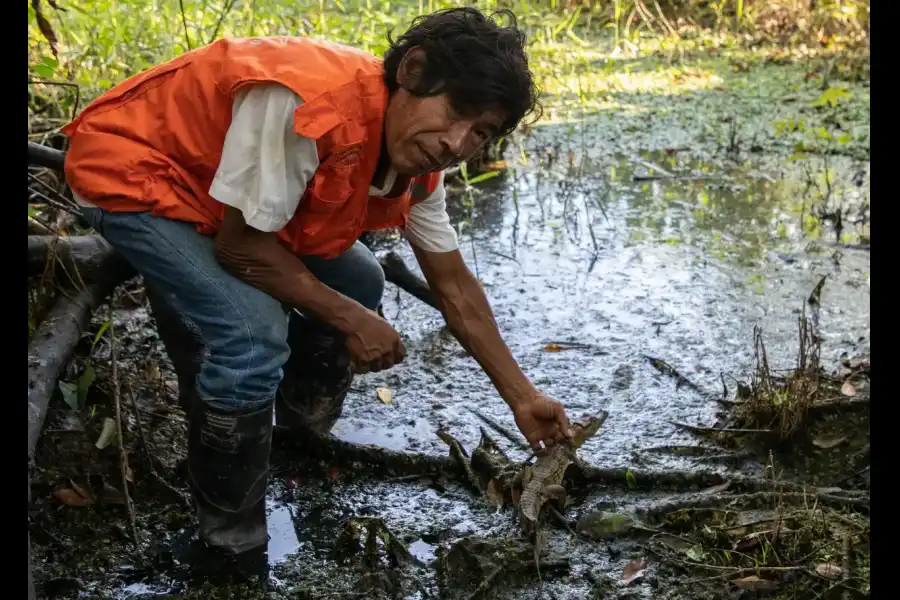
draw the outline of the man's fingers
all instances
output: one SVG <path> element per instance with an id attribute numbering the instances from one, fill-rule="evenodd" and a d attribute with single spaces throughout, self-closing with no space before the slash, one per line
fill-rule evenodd
<path id="1" fill-rule="evenodd" d="M 567 438 L 571 437 L 571 426 L 564 408 L 561 403 L 546 398 L 544 401 L 537 404 L 536 416 L 549 420 L 553 420 L 563 436 Z"/>
<path id="2" fill-rule="evenodd" d="M 562 442 L 565 438 L 564 431 L 558 424 L 554 424 L 548 436 L 551 437 L 554 443 Z"/>
<path id="3" fill-rule="evenodd" d="M 558 418 L 558 424 L 561 433 L 565 438 L 570 439 L 573 434 L 570 422 L 564 409 L 560 406 Z"/>

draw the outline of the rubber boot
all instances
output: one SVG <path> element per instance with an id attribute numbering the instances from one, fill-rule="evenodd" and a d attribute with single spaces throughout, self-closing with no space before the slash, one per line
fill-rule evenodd
<path id="1" fill-rule="evenodd" d="M 188 424 L 188 480 L 198 508 L 200 539 L 209 547 L 227 555 L 240 555 L 256 550 L 265 551 L 268 540 L 266 522 L 265 496 L 268 479 L 272 428 L 272 403 L 253 411 L 227 412 L 211 407 L 200 401 L 194 401 Z"/>
<path id="2" fill-rule="evenodd" d="M 293 310 L 291 314 L 288 340 L 291 348 L 291 355 L 284 369 L 284 375 L 276 397 L 276 422 L 279 429 L 293 432 L 307 429 L 320 434 L 328 434 L 341 415 L 344 401 L 353 379 L 353 372 L 344 336 L 329 326 L 308 319 Z"/>

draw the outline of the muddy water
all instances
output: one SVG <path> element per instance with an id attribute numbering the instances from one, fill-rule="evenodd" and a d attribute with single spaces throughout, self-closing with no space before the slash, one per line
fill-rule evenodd
<path id="1" fill-rule="evenodd" d="M 822 276 L 828 275 L 822 298 L 823 359 L 830 363 L 868 347 L 869 252 L 832 246 L 829 231 L 817 240 L 799 232 L 807 208 L 800 168 L 770 156 L 742 165 L 700 153 L 620 155 L 612 148 L 591 148 L 594 133 L 589 123 L 573 135 L 570 125 L 539 128 L 508 156 L 514 171 L 476 186 L 472 211 L 463 194 L 454 194 L 450 206 L 467 262 L 483 283 L 508 344 L 530 378 L 544 392 L 564 402 L 573 417 L 603 409 L 611 414 L 600 435 L 588 442 L 581 455 L 594 464 L 612 467 L 691 469 L 691 459 L 639 453 L 649 446 L 697 442 L 670 423 L 713 424 L 716 404 L 707 397 L 676 385 L 649 366 L 644 354 L 663 359 L 704 390 L 721 390 L 720 373 L 742 377 L 752 366 L 752 327 L 762 326 L 772 366 L 791 367 L 796 349 L 797 318 L 809 293 Z M 424 563 L 433 560 L 440 549 L 466 535 L 512 535 L 511 515 L 496 512 L 461 489 L 435 490 L 416 482 L 322 481 L 299 475 L 275 478 L 270 495 L 270 559 L 278 589 L 287 594 L 298 587 L 352 589 L 352 577 L 332 560 L 330 550 L 345 518 L 354 515 L 379 516 Z M 443 424 L 469 449 L 477 443 L 482 422 L 472 414 L 477 409 L 515 431 L 510 413 L 485 376 L 444 329 L 439 313 L 389 285 L 384 308 L 387 318 L 404 335 L 408 360 L 388 372 L 358 377 L 334 433 L 343 439 L 414 452 L 445 454 L 446 448 L 433 434 Z M 574 561 L 570 578 L 545 583 L 556 598 L 585 598 L 591 587 L 583 573 L 616 577 L 638 550 L 625 543 L 613 557 L 601 546 L 576 542 L 554 532 L 550 546 Z M 859 166 L 847 163 L 836 167 L 848 203 L 859 201 L 863 190 L 849 182 Z M 435 579 L 425 571 L 402 597 L 436 597 Z M 620 491 L 595 494 L 568 516 L 605 500 L 627 509 L 631 500 Z M 679 175 L 703 175 L 703 179 L 634 181 L 658 173 L 647 162 Z M 118 597 L 149 597 L 163 588 L 148 581 L 124 590 Z M 509 587 L 506 598 L 537 598 L 535 584 Z M 650 578 L 628 589 L 645 597 L 659 597 Z M 550 353 L 545 345 L 567 341 L 586 347 Z M 394 401 L 387 406 L 376 399 L 376 387 L 390 387 Z M 395 248 L 413 265 L 412 253 L 401 243 Z M 525 454 L 501 439 L 514 458 Z"/>

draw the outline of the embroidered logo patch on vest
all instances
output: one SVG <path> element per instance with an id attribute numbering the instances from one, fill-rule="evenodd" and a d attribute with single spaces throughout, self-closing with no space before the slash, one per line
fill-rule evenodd
<path id="1" fill-rule="evenodd" d="M 343 167 L 355 165 L 359 162 L 359 158 L 361 154 L 361 145 L 356 145 L 349 147 L 340 149 L 335 151 L 328 162 L 335 166 L 339 166 Z"/>

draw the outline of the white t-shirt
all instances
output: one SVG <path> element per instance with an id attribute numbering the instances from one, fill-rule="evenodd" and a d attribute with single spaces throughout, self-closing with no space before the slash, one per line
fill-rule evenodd
<path id="1" fill-rule="evenodd" d="M 309 181 L 318 167 L 318 154 L 315 141 L 296 134 L 293 129 L 294 111 L 303 101 L 287 87 L 268 84 L 249 87 L 239 92 L 234 98 L 231 124 L 226 134 L 221 160 L 209 192 L 219 202 L 241 210 L 247 224 L 261 231 L 278 232 L 289 222 L 297 208 Z M 438 187 L 428 198 L 412 206 L 404 233 L 413 245 L 430 252 L 448 252 L 458 248 L 457 236 L 446 211 L 445 192 L 442 173 Z M 369 195 L 382 196 L 392 188 L 397 174 L 392 170 L 388 173 L 382 190 L 370 186 Z M 76 197 L 80 204 L 90 204 Z"/>

